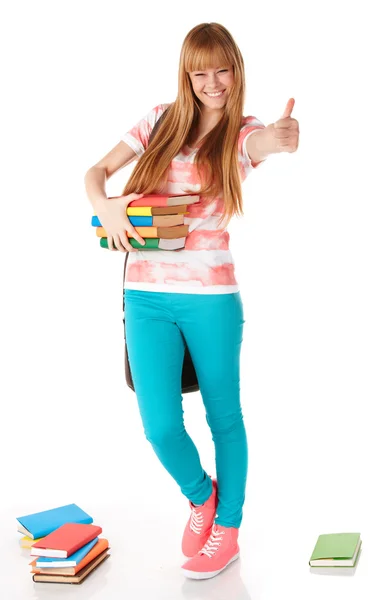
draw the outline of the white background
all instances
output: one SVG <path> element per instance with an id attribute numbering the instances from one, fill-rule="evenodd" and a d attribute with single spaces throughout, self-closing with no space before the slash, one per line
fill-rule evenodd
<path id="1" fill-rule="evenodd" d="M 383 95 L 381 91 L 383 45 L 378 2 L 324 1 L 319 4 L 302 0 L 232 3 L 214 2 L 41 2 L 10 2 L 2 11 L 1 39 L 3 82 L 1 118 L 1 427 L 0 450 L 2 459 L 0 592 L 7 600 L 33 598 L 121 598 L 121 590 L 141 598 L 247 600 L 357 599 L 383 596 L 381 541 L 384 533 L 383 430 L 384 287 L 383 282 Z M 158 461 L 143 433 L 134 395 L 125 385 L 123 365 L 123 329 L 121 316 L 123 255 L 101 249 L 90 223 L 92 210 L 84 192 L 84 173 L 119 141 L 122 135 L 157 104 L 175 100 L 179 54 L 184 37 L 193 26 L 216 20 L 231 31 L 244 56 L 247 87 L 245 115 L 255 115 L 267 125 L 280 117 L 290 96 L 297 101 L 292 115 L 300 121 L 300 145 L 297 153 L 272 156 L 243 185 L 245 216 L 231 220 L 229 231 L 246 317 L 242 355 L 242 400 L 250 451 L 249 485 L 240 537 L 242 560 L 210 582 L 185 582 L 179 571 L 181 534 L 188 515 L 187 501 Z M 28 551 L 19 550 L 15 517 L 75 501 L 92 515 L 111 543 L 111 559 L 81 587 L 33 585 L 28 570 Z M 349 577 L 310 574 L 308 560 L 319 533 L 361 531 L 364 546 L 356 573 Z M 199 448 L 206 471 L 214 473 L 213 448 L 199 392 L 184 396 L 186 427 Z M 119 195 L 130 173 L 131 165 L 108 181 L 107 194 Z"/>

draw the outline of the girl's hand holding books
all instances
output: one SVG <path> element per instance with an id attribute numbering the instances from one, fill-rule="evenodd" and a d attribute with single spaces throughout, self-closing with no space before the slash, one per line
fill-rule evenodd
<path id="1" fill-rule="evenodd" d="M 143 194 L 132 193 L 125 196 L 121 196 L 109 198 L 101 203 L 97 209 L 97 215 L 102 225 L 107 232 L 108 250 L 118 250 L 124 252 L 130 251 L 131 252 L 138 250 L 131 246 L 126 232 L 129 232 L 140 244 L 145 245 L 145 241 L 137 232 L 130 222 L 127 216 L 127 207 L 130 202 L 142 198 Z"/>

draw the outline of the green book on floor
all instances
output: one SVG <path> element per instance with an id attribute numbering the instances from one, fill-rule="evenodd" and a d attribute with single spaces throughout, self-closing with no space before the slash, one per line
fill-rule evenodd
<path id="1" fill-rule="evenodd" d="M 323 534 L 319 536 L 309 561 L 310 566 L 317 567 L 354 567 L 361 545 L 360 533 L 335 533 L 333 534 Z"/>

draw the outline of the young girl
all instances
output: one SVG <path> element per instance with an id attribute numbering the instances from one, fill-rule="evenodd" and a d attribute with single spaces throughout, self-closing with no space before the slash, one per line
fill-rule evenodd
<path id="1" fill-rule="evenodd" d="M 189 578 L 204 579 L 215 576 L 239 556 L 238 536 L 245 496 L 247 469 L 247 443 L 240 401 L 239 365 L 244 321 L 242 303 L 235 273 L 226 227 L 233 214 L 242 214 L 241 182 L 271 153 L 296 151 L 298 144 L 298 122 L 290 117 L 295 100 L 290 99 L 280 120 L 266 127 L 254 116 L 243 117 L 245 81 L 242 56 L 231 34 L 218 23 L 204 23 L 195 27 L 187 34 L 181 49 L 177 97 L 173 103 L 158 105 L 134 126 L 111 151 L 87 172 L 85 179 L 87 195 L 107 234 L 109 250 L 132 251 L 125 274 L 125 319 L 127 344 L 133 381 L 146 437 L 165 468 L 174 479 L 189 502 L 191 513 L 183 534 L 182 551 L 188 559 L 181 568 Z M 184 222 L 190 226 L 183 250 L 133 250 L 126 232 L 141 243 L 145 243 L 127 218 L 126 208 L 131 201 L 149 193 L 178 194 L 199 193 L 200 201 L 189 206 Z M 186 345 L 193 361 L 215 448 L 216 478 L 211 478 L 202 467 L 197 449 L 184 428 L 181 387 L 181 375 Z M 138 160 L 121 197 L 109 199 L 105 191 L 106 180 L 134 159 Z M 155 123 L 164 115 L 149 143 L 149 137 Z"/>

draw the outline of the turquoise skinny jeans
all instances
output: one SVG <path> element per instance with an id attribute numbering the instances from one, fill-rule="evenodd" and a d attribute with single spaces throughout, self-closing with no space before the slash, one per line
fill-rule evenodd
<path id="1" fill-rule="evenodd" d="M 241 525 L 245 495 L 248 461 L 247 441 L 240 401 L 240 354 L 243 331 L 243 308 L 240 292 L 227 294 L 197 294 L 141 291 L 125 289 L 125 322 L 127 345 L 132 376 L 145 435 L 162 464 L 180 487 L 182 494 L 194 504 L 203 504 L 212 493 L 212 481 L 202 467 L 197 449 L 184 427 L 181 386 L 181 375 L 186 343 L 189 349 L 196 373 L 215 449 L 216 473 L 218 485 L 218 506 L 215 522 L 221 526 L 237 528 Z"/>

